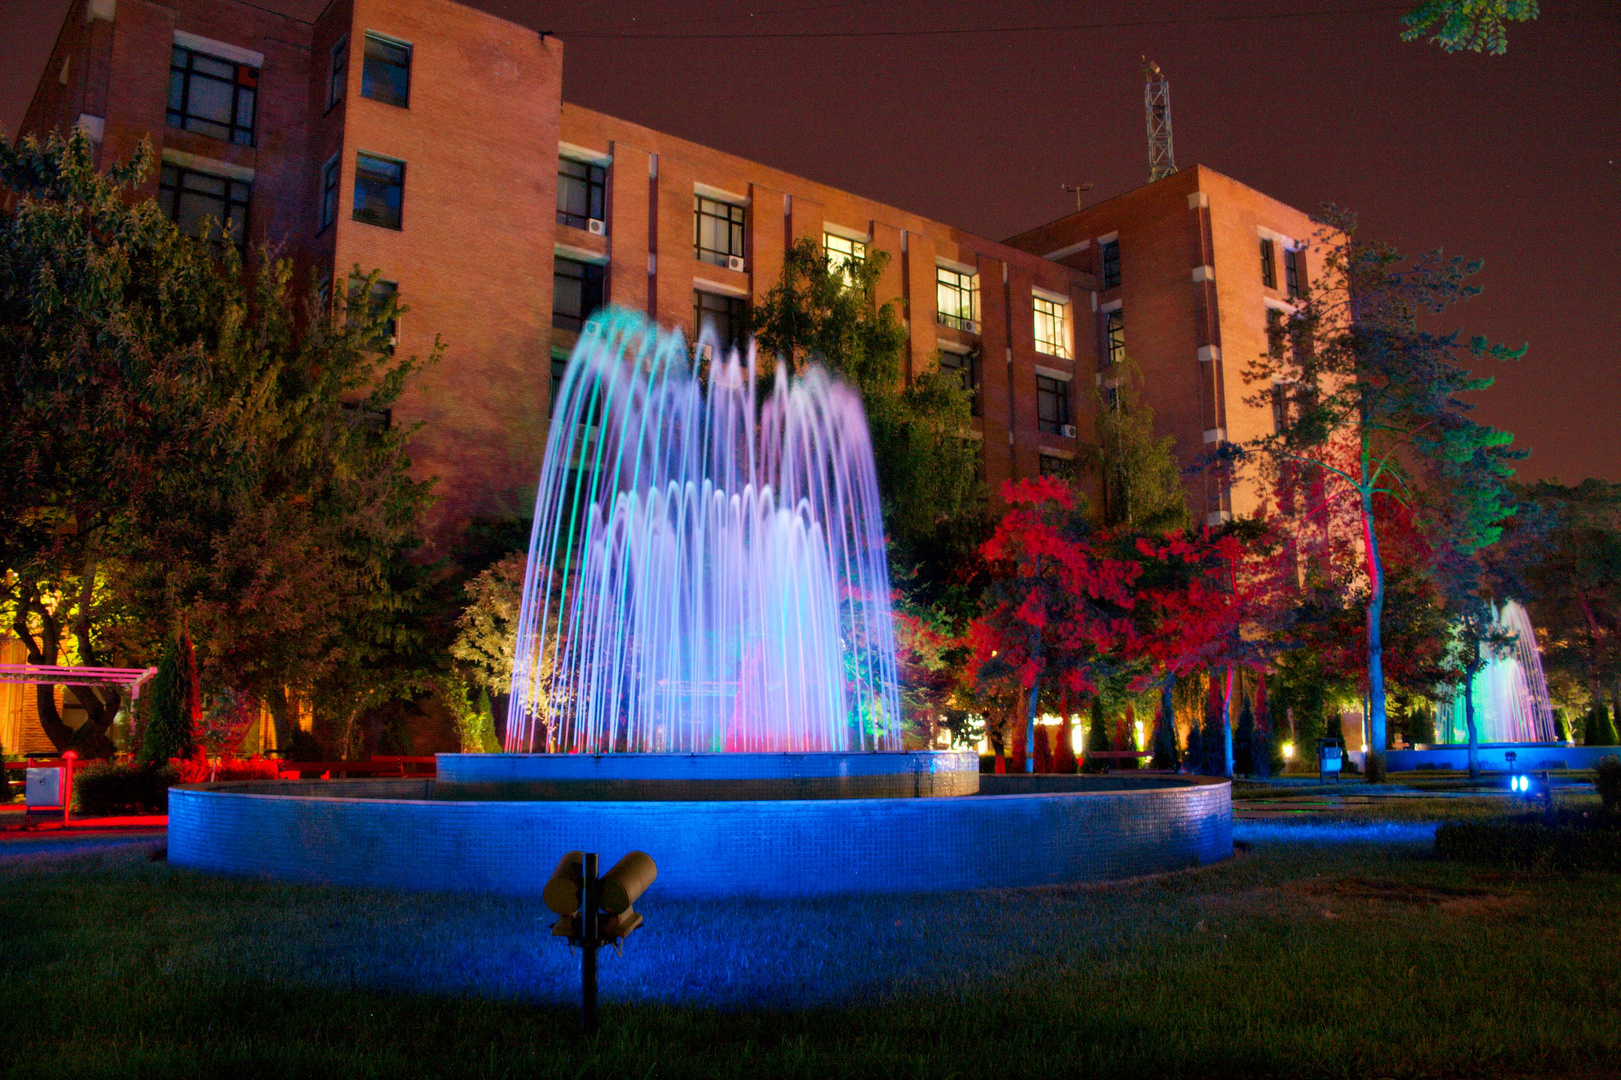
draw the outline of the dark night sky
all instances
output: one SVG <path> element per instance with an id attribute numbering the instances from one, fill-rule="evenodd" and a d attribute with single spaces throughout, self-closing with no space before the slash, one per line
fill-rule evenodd
<path id="1" fill-rule="evenodd" d="M 1446 324 L 1532 348 L 1524 359 L 1500 368 L 1497 388 L 1480 398 L 1479 415 L 1533 451 L 1521 475 L 1621 479 L 1621 42 L 1621 7 L 1612 0 L 1545 0 L 1540 21 L 1512 26 L 1507 57 L 1452 54 L 1397 39 L 1400 5 L 1380 0 L 1108 0 L 1082 4 L 1040 0 L 775 0 L 693 3 L 670 0 L 477 0 L 474 5 L 564 38 L 566 99 L 1001 238 L 1059 215 L 1074 205 L 1060 184 L 1090 181 L 1099 200 L 1139 185 L 1147 177 L 1140 55 L 1157 58 L 1172 80 L 1177 161 L 1205 164 L 1304 209 L 1332 201 L 1359 210 L 1365 231 L 1413 252 L 1436 247 L 1485 260 L 1484 295 L 1453 312 Z M 0 0 L 0 124 L 15 132 L 68 0 Z M 640 39 L 583 36 L 612 30 L 660 36 L 918 30 L 906 36 Z M 1009 33 L 940 34 L 941 29 L 1074 24 L 1129 24 Z M 263 6 L 308 18 L 320 10 L 321 0 L 261 0 Z"/>

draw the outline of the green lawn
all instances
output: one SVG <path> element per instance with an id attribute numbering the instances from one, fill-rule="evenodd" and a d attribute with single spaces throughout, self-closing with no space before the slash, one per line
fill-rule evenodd
<path id="1" fill-rule="evenodd" d="M 281 886 L 201 877 L 132 853 L 1 866 L 0 1002 L 10 1063 L 29 1076 L 651 1077 L 1308 1076 L 1583 1075 L 1621 1062 L 1621 875 L 1507 875 L 1433 860 L 1425 843 L 1328 843 L 1289 839 L 1263 843 L 1218 867 L 1123 885 L 794 903 L 645 903 L 648 925 L 619 956 L 603 955 L 603 1032 L 595 1041 L 580 1036 L 570 1001 L 577 969 L 564 947 L 546 937 L 535 905 L 506 900 Z"/>

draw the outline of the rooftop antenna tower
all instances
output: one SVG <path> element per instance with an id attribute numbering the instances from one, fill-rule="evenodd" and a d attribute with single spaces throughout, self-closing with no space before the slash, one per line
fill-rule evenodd
<path id="1" fill-rule="evenodd" d="M 1149 182 L 1157 181 L 1177 171 L 1173 150 L 1169 82 L 1157 63 L 1144 58 L 1145 84 L 1145 105 L 1150 167 Z"/>

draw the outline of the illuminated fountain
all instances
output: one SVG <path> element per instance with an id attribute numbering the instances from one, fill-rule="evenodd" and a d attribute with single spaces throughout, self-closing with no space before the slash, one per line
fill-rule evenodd
<path id="1" fill-rule="evenodd" d="M 754 354 L 723 356 L 709 333 L 700 338 L 696 371 L 682 335 L 661 333 L 642 316 L 611 309 L 588 323 L 561 382 L 540 481 L 519 625 L 505 754 L 439 754 L 436 779 L 287 781 L 176 787 L 170 796 L 169 861 L 196 869 L 346 885 L 538 895 L 562 853 L 646 851 L 660 868 L 653 891 L 663 896 L 797 896 L 1053 884 L 1143 875 L 1216 861 L 1232 854 L 1230 783 L 1204 777 L 982 776 L 976 752 L 903 749 L 886 558 L 870 439 L 857 393 L 815 368 L 791 380 L 780 371 L 759 399 Z"/>
<path id="2" fill-rule="evenodd" d="M 1494 612 L 1496 625 L 1514 635 L 1514 644 L 1505 652 L 1488 657 L 1473 678 L 1472 697 L 1478 741 L 1482 743 L 1548 743 L 1556 741 L 1557 735 L 1539 649 L 1529 614 L 1521 604 L 1512 601 Z M 1468 742 L 1465 697 L 1461 685 L 1439 703 L 1437 733 L 1444 743 Z"/>
<path id="3" fill-rule="evenodd" d="M 779 366 L 770 394 L 757 404 L 756 352 L 723 354 L 707 330 L 698 352 L 715 360 L 696 369 L 681 334 L 661 334 L 640 316 L 617 310 L 589 323 L 555 398 L 554 418 L 539 486 L 519 627 L 506 740 L 507 751 L 855 751 L 900 749 L 899 710 L 886 559 L 872 453 L 859 396 L 817 367 L 794 379 Z"/>

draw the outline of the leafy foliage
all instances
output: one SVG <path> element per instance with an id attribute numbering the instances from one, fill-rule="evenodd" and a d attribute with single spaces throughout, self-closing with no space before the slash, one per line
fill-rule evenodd
<path id="1" fill-rule="evenodd" d="M 1505 22 L 1535 20 L 1539 14 L 1539 0 L 1426 0 L 1402 18 L 1402 41 L 1414 41 L 1426 35 L 1446 52 L 1470 51 L 1501 55 L 1507 51 L 1507 34 Z"/>
<path id="2" fill-rule="evenodd" d="M 1096 417 L 1097 445 L 1086 448 L 1085 460 L 1099 479 L 1102 497 L 1097 516 L 1105 527 L 1123 526 L 1154 532 L 1185 529 L 1190 524 L 1183 483 L 1174 457 L 1174 436 L 1155 437 L 1153 426 L 1154 413 L 1141 394 L 1142 375 L 1135 363 L 1128 358 L 1112 369 L 1113 387 L 1099 387 Z"/>

